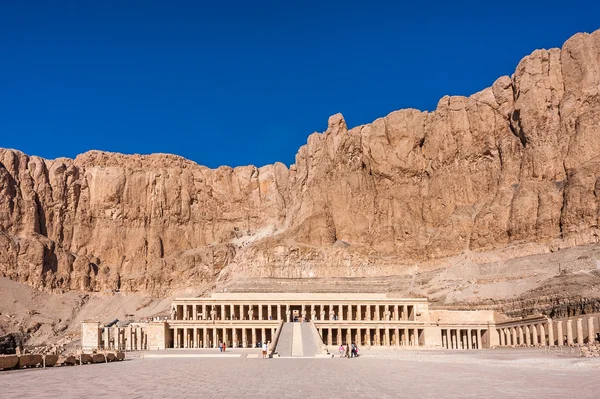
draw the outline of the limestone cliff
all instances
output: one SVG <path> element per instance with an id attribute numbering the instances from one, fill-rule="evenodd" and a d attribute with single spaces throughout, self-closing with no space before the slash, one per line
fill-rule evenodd
<path id="1" fill-rule="evenodd" d="M 600 178 L 600 30 L 590 34 L 576 34 L 561 49 L 537 50 L 521 61 L 512 77 L 500 77 L 491 87 L 469 97 L 443 97 L 433 113 L 409 109 L 394 112 L 367 125 L 348 129 L 342 115 L 331 116 L 326 132 L 311 134 L 290 168 L 278 163 L 260 168 L 248 167 L 210 169 L 173 155 L 130 156 L 92 151 L 71 159 L 46 160 L 11 150 L 0 150 L 0 274 L 43 290 L 140 290 L 162 295 L 179 286 L 209 284 L 238 275 L 287 277 L 391 275 L 415 262 L 437 259 L 469 251 L 496 249 L 524 243 L 545 243 L 549 248 L 574 246 L 598 241 Z"/>

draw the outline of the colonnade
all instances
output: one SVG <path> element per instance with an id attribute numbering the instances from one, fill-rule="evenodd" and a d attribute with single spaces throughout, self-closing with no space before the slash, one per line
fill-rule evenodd
<path id="1" fill-rule="evenodd" d="M 231 348 L 241 348 L 256 347 L 258 342 L 271 342 L 275 336 L 277 328 L 273 327 L 269 328 L 265 327 L 229 327 L 208 326 L 204 327 L 172 327 L 172 348 L 218 348 L 220 343 L 224 343 Z"/>
<path id="2" fill-rule="evenodd" d="M 344 345 L 348 343 L 354 343 L 359 346 L 419 346 L 425 344 L 424 340 L 423 329 L 415 328 L 406 328 L 374 327 L 370 328 L 354 327 L 317 327 L 323 342 L 330 346 L 335 345 Z"/>
<path id="3" fill-rule="evenodd" d="M 497 330 L 499 341 L 499 346 L 545 346 L 582 345 L 595 342 L 599 340 L 594 316 L 583 316 L 575 319 L 559 320 L 554 321 L 550 319 L 538 322 L 511 323 L 505 326 L 501 325 L 497 326 Z"/>
<path id="4" fill-rule="evenodd" d="M 442 340 L 442 347 L 448 349 L 480 349 L 484 348 L 482 340 L 487 331 L 479 328 L 471 329 L 473 328 L 446 328 L 441 330 Z"/>
<path id="5" fill-rule="evenodd" d="M 296 304 L 243 304 L 221 303 L 182 304 L 178 303 L 171 308 L 171 320 L 280 320 L 293 321 L 294 317 L 317 321 L 401 321 L 415 320 L 416 314 L 414 305 L 404 304 Z"/>
<path id="6" fill-rule="evenodd" d="M 146 332 L 142 327 L 136 326 L 129 326 L 125 327 L 103 327 L 100 336 L 100 348 L 104 349 L 125 350 L 144 350 L 148 348 L 148 337 Z"/>

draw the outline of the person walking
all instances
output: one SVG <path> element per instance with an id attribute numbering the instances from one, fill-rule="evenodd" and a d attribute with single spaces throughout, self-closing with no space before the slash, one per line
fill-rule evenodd
<path id="1" fill-rule="evenodd" d="M 223 352 L 223 343 L 221 342 L 219 342 L 219 346 L 220 352 Z"/>
<path id="2" fill-rule="evenodd" d="M 346 346 L 346 356 L 349 360 L 350 356 L 350 344 L 347 343 Z"/>
<path id="3" fill-rule="evenodd" d="M 341 344 L 339 348 L 340 357 L 343 357 L 345 350 L 343 344 Z"/>
<path id="4" fill-rule="evenodd" d="M 268 346 L 266 342 L 264 342 L 262 346 L 262 351 L 263 359 L 266 359 L 267 357 Z"/>
<path id="5" fill-rule="evenodd" d="M 226 344 L 224 341 L 223 346 L 223 352 L 227 351 L 226 350 Z"/>

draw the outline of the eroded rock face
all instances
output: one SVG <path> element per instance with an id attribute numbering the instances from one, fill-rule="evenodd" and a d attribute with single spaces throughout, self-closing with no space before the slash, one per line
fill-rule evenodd
<path id="1" fill-rule="evenodd" d="M 561 49 L 537 50 L 521 61 L 512 77 L 500 77 L 491 87 L 469 97 L 442 97 L 435 112 L 401 110 L 349 131 L 341 114 L 331 116 L 326 132 L 311 134 L 290 168 L 278 163 L 260 168 L 248 167 L 209 169 L 173 155 L 129 156 L 92 151 L 71 159 L 44 160 L 11 150 L 0 150 L 0 275 L 46 290 L 142 290 L 163 295 L 173 288 L 194 284 L 208 284 L 237 275 L 291 277 L 393 274 L 412 263 L 450 256 L 469 250 L 495 249 L 522 243 L 545 242 L 552 246 L 571 246 L 597 241 L 600 186 L 600 30 L 590 34 L 576 34 Z"/>

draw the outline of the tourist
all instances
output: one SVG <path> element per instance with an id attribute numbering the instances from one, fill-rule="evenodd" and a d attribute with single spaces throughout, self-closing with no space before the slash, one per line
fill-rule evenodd
<path id="1" fill-rule="evenodd" d="M 219 346 L 220 352 L 223 352 L 223 343 L 221 342 L 219 342 Z"/>
<path id="2" fill-rule="evenodd" d="M 265 359 L 267 358 L 267 354 L 268 346 L 266 342 L 264 342 L 262 346 L 262 351 L 263 359 Z"/>
<path id="3" fill-rule="evenodd" d="M 350 358 L 350 346 L 347 342 L 346 347 L 346 358 Z"/>
<path id="4" fill-rule="evenodd" d="M 351 357 L 355 357 L 356 355 L 356 347 L 354 343 L 352 343 L 351 346 Z"/>
<path id="5" fill-rule="evenodd" d="M 345 350 L 343 344 L 341 344 L 339 348 L 340 357 L 343 357 Z"/>
<path id="6" fill-rule="evenodd" d="M 226 344 L 224 341 L 223 346 L 223 352 L 227 351 L 226 350 Z"/>

